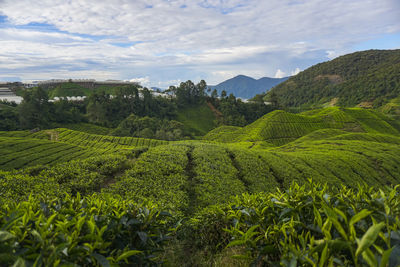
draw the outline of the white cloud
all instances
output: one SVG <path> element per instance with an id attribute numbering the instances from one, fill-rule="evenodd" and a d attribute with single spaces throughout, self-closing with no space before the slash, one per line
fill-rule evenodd
<path id="1" fill-rule="evenodd" d="M 282 75 L 275 70 L 282 69 L 292 74 L 313 64 L 350 52 L 354 44 L 373 38 L 379 34 L 400 32 L 400 8 L 397 0 L 310 0 L 304 1 L 278 0 L 263 1 L 259 0 L 134 0 L 97 1 L 93 0 L 37 0 L 2 0 L 0 4 L 0 14 L 7 16 L 7 25 L 0 28 L 0 72 L 9 76 L 16 74 L 24 79 L 34 73 L 39 76 L 67 76 L 68 72 L 81 73 L 106 73 L 108 78 L 125 79 L 132 77 L 149 77 L 149 82 L 165 82 L 180 79 L 210 79 L 210 85 L 228 77 L 227 73 L 263 76 Z"/>
<path id="2" fill-rule="evenodd" d="M 291 76 L 298 75 L 296 74 L 300 73 L 301 69 L 300 71 L 300 68 L 296 68 L 295 70 L 291 71 Z"/>
<path id="3" fill-rule="evenodd" d="M 286 73 L 279 69 L 276 71 L 276 72 L 274 77 L 277 78 L 282 78 L 286 76 Z"/>
<path id="4" fill-rule="evenodd" d="M 148 76 L 145 77 L 135 78 L 128 80 L 131 82 L 136 82 L 145 87 L 148 87 L 150 84 L 150 80 Z"/>

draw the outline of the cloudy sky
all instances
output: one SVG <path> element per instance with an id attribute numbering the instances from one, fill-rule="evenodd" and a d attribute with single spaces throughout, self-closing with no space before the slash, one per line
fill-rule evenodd
<path id="1" fill-rule="evenodd" d="M 267 77 L 281 77 L 295 74 L 314 64 L 325 61 L 350 52 L 369 49 L 387 49 L 400 48 L 400 0 L 394 0 L 146 0 L 0 0 L 0 80 L 30 80 L 60 78 L 91 78 L 99 80 L 112 79 L 135 80 L 146 86 L 166 87 L 190 79 L 196 82 L 204 78 L 208 84 L 215 84 L 239 74 L 249 75 L 255 78 Z"/>

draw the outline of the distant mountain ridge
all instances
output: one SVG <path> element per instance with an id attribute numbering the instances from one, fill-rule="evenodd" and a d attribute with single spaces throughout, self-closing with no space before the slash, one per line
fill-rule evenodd
<path id="1" fill-rule="evenodd" d="M 229 79 L 214 86 L 210 86 L 211 89 L 216 89 L 220 95 L 223 90 L 225 90 L 229 96 L 230 92 L 237 97 L 248 99 L 253 97 L 257 94 L 263 93 L 263 92 L 267 91 L 273 87 L 287 80 L 290 77 L 278 78 L 274 78 L 264 77 L 259 79 L 255 79 L 244 75 L 239 75 L 235 77 L 230 79 Z"/>

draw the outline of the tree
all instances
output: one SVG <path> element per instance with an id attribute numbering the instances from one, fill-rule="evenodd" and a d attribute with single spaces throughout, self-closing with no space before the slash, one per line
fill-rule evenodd
<path id="1" fill-rule="evenodd" d="M 218 97 L 218 93 L 216 89 L 214 89 L 211 94 L 211 98 L 213 99 L 217 99 Z"/>
<path id="2" fill-rule="evenodd" d="M 51 104 L 49 101 L 47 93 L 40 86 L 31 90 L 28 90 L 23 93 L 23 100 L 19 106 L 18 109 L 20 124 L 23 129 L 31 129 L 39 127 L 40 128 L 45 128 L 49 126 L 51 121 Z"/>
<path id="3" fill-rule="evenodd" d="M 221 94 L 221 98 L 226 98 L 227 94 L 228 93 L 224 90 L 222 90 Z"/>
<path id="4" fill-rule="evenodd" d="M 103 91 L 99 92 L 95 92 L 89 96 L 89 98 L 87 108 L 87 115 L 88 117 L 91 122 L 103 125 L 107 125 L 108 119 L 108 105 L 110 102 L 110 96 Z"/>
<path id="5" fill-rule="evenodd" d="M 279 99 L 278 95 L 274 92 L 276 91 L 273 91 L 268 94 L 268 99 L 273 109 L 278 109 L 280 108 Z"/>

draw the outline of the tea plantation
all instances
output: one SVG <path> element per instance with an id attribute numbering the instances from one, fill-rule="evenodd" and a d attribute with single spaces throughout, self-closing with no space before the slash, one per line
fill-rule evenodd
<path id="1" fill-rule="evenodd" d="M 400 262 L 400 169 L 400 127 L 397 121 L 371 110 L 329 108 L 300 114 L 292 114 L 281 111 L 272 112 L 246 127 L 220 127 L 208 133 L 202 141 L 183 141 L 171 142 L 139 138 L 106 136 L 62 128 L 33 133 L 25 131 L 0 132 L 0 265 L 33 266 L 238 266 L 399 266 Z"/>

